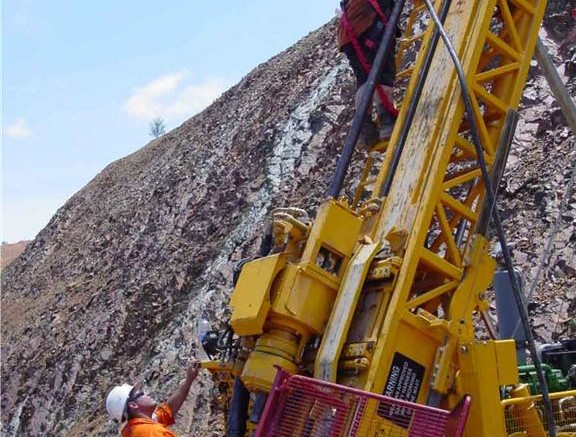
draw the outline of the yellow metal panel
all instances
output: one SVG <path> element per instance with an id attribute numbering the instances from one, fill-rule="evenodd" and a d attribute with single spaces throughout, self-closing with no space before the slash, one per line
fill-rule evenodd
<path id="1" fill-rule="evenodd" d="M 393 351 L 391 355 L 387 356 L 387 367 L 380 372 L 369 372 L 364 389 L 371 391 L 420 403 L 425 403 L 428 394 L 430 377 L 433 369 L 433 362 L 437 349 L 443 338 L 442 329 L 432 329 L 428 321 L 421 317 L 409 313 L 404 315 L 397 329 L 396 335 L 388 336 L 388 342 L 381 341 L 385 336 L 380 336 L 375 349 L 373 364 L 378 360 L 384 350 L 389 349 Z M 396 315 L 400 319 L 400 314 Z"/>
<path id="2" fill-rule="evenodd" d="M 497 365 L 499 381 L 499 385 L 514 385 L 518 383 L 519 379 L 516 349 L 516 345 L 514 340 L 501 340 L 495 342 L 496 346 L 496 353 L 498 361 Z"/>
<path id="3" fill-rule="evenodd" d="M 324 330 L 330 314 L 334 299 L 337 293 L 337 285 L 330 285 L 313 278 L 308 270 L 300 269 L 286 302 L 286 307 L 292 313 L 297 315 L 297 320 L 308 327 L 316 334 L 321 334 Z"/>
<path id="4" fill-rule="evenodd" d="M 457 379 L 458 395 L 470 394 L 473 400 L 465 429 L 465 437 L 490 436 L 506 436 L 504 416 L 500 403 L 498 357 L 495 341 L 485 341 L 487 342 L 474 343 L 458 346 L 459 373 Z"/>
<path id="5" fill-rule="evenodd" d="M 269 257 L 257 259 L 245 264 L 243 267 L 238 281 L 231 297 L 230 305 L 233 309 L 231 320 L 231 324 L 236 334 L 241 336 L 248 335 L 255 335 L 263 333 L 263 328 L 270 305 L 269 291 L 272 283 L 279 271 L 285 266 L 286 258 L 284 254 L 278 254 Z"/>
<path id="6" fill-rule="evenodd" d="M 283 274 L 282 279 L 273 296 L 270 317 L 281 324 L 294 330 L 317 334 L 323 332 L 338 288 L 338 282 L 334 281 L 329 274 L 299 265 L 288 265 Z M 282 322 L 276 320 L 278 316 L 282 316 Z"/>
<path id="7" fill-rule="evenodd" d="M 317 217 L 312 228 L 308 243 L 302 258 L 303 263 L 315 264 L 320 247 L 323 245 L 345 256 L 351 253 L 357 241 L 361 226 L 362 220 L 354 214 L 351 210 L 334 200 L 330 199 L 322 204 L 319 209 Z"/>

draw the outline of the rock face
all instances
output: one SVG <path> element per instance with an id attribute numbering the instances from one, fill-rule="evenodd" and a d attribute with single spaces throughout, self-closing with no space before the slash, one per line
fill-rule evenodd
<path id="1" fill-rule="evenodd" d="M 160 398 L 171 393 L 180 381 L 187 358 L 198 356 L 196 325 L 201 312 L 215 319 L 225 319 L 234 262 L 256 253 L 264 221 L 273 207 L 298 206 L 313 213 L 325 194 L 352 116 L 353 80 L 346 61 L 336 52 L 332 22 L 256 69 L 203 112 L 137 152 L 108 166 L 63 206 L 21 256 L 5 270 L 2 280 L 2 435 L 48 436 L 111 435 L 117 431 L 105 414 L 104 397 L 112 385 L 141 379 Z M 568 333 L 574 326 L 576 293 L 574 285 L 575 213 L 576 201 L 572 192 L 566 193 L 575 156 L 575 142 L 546 86 L 535 67 L 525 96 L 523 114 L 502 188 L 502 212 L 516 259 L 530 281 L 535 277 L 541 257 L 559 215 L 559 227 L 531 307 L 538 335 L 543 339 Z M 206 376 L 195 384 L 175 428 L 185 436 L 222 436 L 221 417 L 210 413 L 210 382 Z M 574 97 L 575 85 L 573 76 L 568 81 Z"/>
<path id="2" fill-rule="evenodd" d="M 161 396 L 172 391 L 183 374 L 183 363 L 197 352 L 196 320 L 201 310 L 221 316 L 227 304 L 233 262 L 254 253 L 264 220 L 272 207 L 291 205 L 312 208 L 322 199 L 350 115 L 351 77 L 342 58 L 337 55 L 330 25 L 325 27 L 255 70 L 202 113 L 132 155 L 113 163 L 63 206 L 3 278 L 2 313 L 2 411 L 4 432 L 9 435 L 90 435 L 113 431 L 102 406 L 107 390 L 116 383 L 145 379 L 153 392 Z M 187 406 L 189 413 L 179 422 L 181 430 L 194 435 L 206 435 L 211 426 L 204 419 L 209 407 L 207 388 L 197 384 Z"/>

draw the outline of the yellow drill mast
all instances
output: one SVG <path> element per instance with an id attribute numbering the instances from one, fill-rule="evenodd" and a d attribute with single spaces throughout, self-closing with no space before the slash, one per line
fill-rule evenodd
<path id="1" fill-rule="evenodd" d="M 353 199 L 331 197 L 322 204 L 314 223 L 307 223 L 289 209 L 274 213 L 274 254 L 245 264 L 231 298 L 233 330 L 240 337 L 244 351 L 233 365 L 245 388 L 252 393 L 269 393 L 279 367 L 293 374 L 306 374 L 321 380 L 445 409 L 453 409 L 465 395 L 472 395 L 472 404 L 465 431 L 466 436 L 504 436 L 508 433 L 500 389 L 518 382 L 514 340 L 478 340 L 474 333 L 479 320 L 485 320 L 488 332 L 495 334 L 485 314 L 489 306 L 484 293 L 491 283 L 495 267 L 485 235 L 490 213 L 478 157 L 471 135 L 456 71 L 444 44 L 438 42 L 424 2 L 416 0 L 405 5 L 406 24 L 398 49 L 399 77 L 407 86 L 391 142 L 377 145 L 369 154 Z M 473 117 L 479 129 L 483 157 L 495 182 L 504 165 L 511 138 L 513 115 L 519 103 L 547 2 L 537 0 L 456 0 L 434 3 L 463 68 L 472 99 Z M 420 51 L 416 61 L 408 64 L 402 57 L 415 47 Z M 522 435 L 544 435 L 542 424 L 537 431 Z"/>

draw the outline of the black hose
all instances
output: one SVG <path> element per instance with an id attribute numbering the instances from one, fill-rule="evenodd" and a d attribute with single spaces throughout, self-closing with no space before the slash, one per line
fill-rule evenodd
<path id="1" fill-rule="evenodd" d="M 265 407 L 268 398 L 268 394 L 263 392 L 258 392 L 255 396 L 255 401 L 254 399 L 252 410 L 249 419 L 252 423 L 259 423 L 260 419 Z"/>
<path id="2" fill-rule="evenodd" d="M 250 393 L 245 387 L 238 375 L 234 380 L 233 391 L 227 421 L 228 428 L 227 431 L 227 437 L 244 437 L 247 429 L 246 422 L 248 418 L 248 413 L 250 397 Z M 265 232 L 259 250 L 259 256 L 264 257 L 270 253 L 272 246 L 272 226 L 269 222 L 265 228 Z M 261 396 L 256 398 L 259 400 L 257 411 L 252 413 L 250 420 L 257 422 L 264 407 L 266 400 L 266 396 Z M 235 267 L 233 277 L 234 287 L 239 279 L 242 267 L 245 263 L 251 260 L 249 257 L 240 261 Z M 229 347 L 233 340 L 233 332 L 230 327 L 221 337 L 223 341 L 223 346 Z"/>
<path id="3" fill-rule="evenodd" d="M 474 119 L 472 103 L 464 72 L 453 47 L 430 1 L 424 0 L 432 19 L 439 30 L 446 47 L 455 66 L 462 90 L 462 95 L 466 109 L 466 115 L 470 124 L 472 137 L 486 189 L 489 204 L 495 206 L 492 210 L 492 215 L 497 234 L 502 246 L 502 250 L 506 266 L 510 275 L 510 280 L 514 297 L 522 323 L 526 333 L 527 341 L 537 375 L 545 409 L 546 420 L 550 437 L 556 437 L 554 417 L 547 384 L 537 352 L 532 332 L 530 327 L 527 309 L 523 306 L 521 291 L 514 271 L 512 259 L 506 240 L 498 209 L 496 205 L 495 194 L 489 175 L 484 157 L 477 125 Z"/>
<path id="4" fill-rule="evenodd" d="M 236 377 L 234 381 L 233 392 L 227 419 L 227 437 L 245 437 L 247 427 L 246 424 L 248 414 L 248 410 L 250 398 L 250 394 L 243 384 L 240 378 Z"/>
<path id="5" fill-rule="evenodd" d="M 339 196 L 354 150 L 357 141 L 369 106 L 382 68 L 387 55 L 391 49 L 391 44 L 394 34 L 405 0 L 397 0 L 395 4 L 389 19 L 366 83 L 366 88 L 360 99 L 355 115 L 353 119 L 351 128 L 345 140 L 342 152 L 337 164 L 335 174 L 328 191 L 328 197 L 335 198 Z"/>
<path id="6" fill-rule="evenodd" d="M 259 249 L 259 256 L 264 257 L 268 255 L 272 249 L 273 241 L 273 227 L 271 222 L 267 222 L 265 226 L 264 235 L 261 242 Z"/>

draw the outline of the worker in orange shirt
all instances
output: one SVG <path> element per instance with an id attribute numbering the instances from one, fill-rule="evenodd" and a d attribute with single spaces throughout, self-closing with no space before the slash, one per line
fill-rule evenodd
<path id="1" fill-rule="evenodd" d="M 122 437 L 178 437 L 168 427 L 175 423 L 174 418 L 188 395 L 191 386 L 198 374 L 200 367 L 200 363 L 194 361 L 187 370 L 186 378 L 172 396 L 164 404 L 159 404 L 142 388 L 142 384 L 131 385 L 125 384 L 113 388 L 108 395 L 106 401 L 106 409 L 114 421 L 123 425 L 121 432 Z"/>

